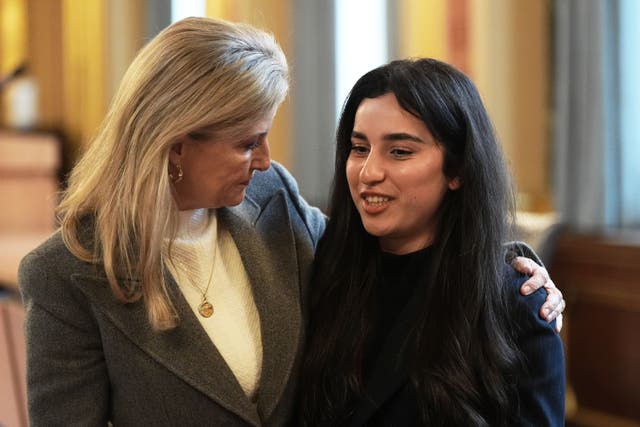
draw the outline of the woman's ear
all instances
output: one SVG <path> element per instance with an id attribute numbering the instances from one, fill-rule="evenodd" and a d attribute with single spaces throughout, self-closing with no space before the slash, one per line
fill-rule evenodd
<path id="1" fill-rule="evenodd" d="M 456 177 L 448 181 L 448 188 L 453 191 L 454 191 L 460 188 L 461 184 L 461 180 L 460 177 Z"/>
<path id="2" fill-rule="evenodd" d="M 169 154 L 169 160 L 174 164 L 179 164 L 181 159 L 182 152 L 183 146 L 182 142 L 176 142 L 171 146 Z"/>

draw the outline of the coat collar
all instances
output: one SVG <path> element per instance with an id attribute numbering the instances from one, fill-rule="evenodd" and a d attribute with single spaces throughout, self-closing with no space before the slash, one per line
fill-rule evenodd
<path id="1" fill-rule="evenodd" d="M 286 201 L 282 193 L 273 198 L 259 212 L 254 204 L 244 203 L 237 207 L 219 210 L 218 217 L 231 234 L 237 246 L 251 282 L 256 306 L 260 317 L 263 352 L 262 374 L 258 394 L 258 408 L 265 421 L 275 408 L 289 381 L 299 350 L 300 335 L 302 325 L 300 303 L 300 270 L 296 253 L 294 237 L 290 219 L 287 215 Z M 282 221 L 290 224 L 286 228 L 281 226 Z"/>
<path id="2" fill-rule="evenodd" d="M 260 317 L 263 352 L 263 361 L 257 405 L 249 400 L 221 355 L 211 341 L 188 305 L 172 276 L 165 270 L 168 289 L 180 318 L 180 324 L 169 332 L 155 332 L 150 327 L 143 302 L 123 304 L 114 298 L 106 280 L 93 274 L 73 274 L 72 279 L 98 309 L 133 343 L 174 374 L 228 410 L 254 425 L 259 425 L 271 415 L 288 383 L 299 348 L 301 322 L 299 273 L 291 225 L 283 227 L 286 202 L 282 196 L 275 195 L 262 209 L 248 198 L 238 207 L 219 209 L 217 218 L 231 234 L 240 254 L 251 284 L 256 305 Z"/>

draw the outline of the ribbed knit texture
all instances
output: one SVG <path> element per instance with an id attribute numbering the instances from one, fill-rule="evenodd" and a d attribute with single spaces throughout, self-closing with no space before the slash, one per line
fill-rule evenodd
<path id="1" fill-rule="evenodd" d="M 215 210 L 198 209 L 180 212 L 180 225 L 177 237 L 171 249 L 172 261 L 167 266 L 177 282 L 186 300 L 208 335 L 231 369 L 247 396 L 254 400 L 258 388 L 262 365 L 262 348 L 260 322 L 249 280 L 237 248 L 230 234 L 222 228 L 218 228 Z M 210 276 L 211 280 L 207 294 L 207 299 L 214 307 L 214 314 L 209 319 L 200 315 L 198 309 Z"/>

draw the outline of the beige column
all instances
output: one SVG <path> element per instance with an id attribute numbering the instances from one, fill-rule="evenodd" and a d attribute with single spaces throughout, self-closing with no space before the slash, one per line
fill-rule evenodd
<path id="1" fill-rule="evenodd" d="M 105 0 L 80 1 L 70 0 L 63 0 L 62 18 L 63 72 L 63 95 L 64 127 L 72 146 L 68 147 L 74 157 L 89 142 L 103 118 L 106 111 L 107 102 L 106 91 L 108 80 L 106 53 L 107 45 L 106 29 L 107 25 L 107 10 Z"/>
<path id="2" fill-rule="evenodd" d="M 63 29 L 62 16 L 62 2 L 46 0 L 28 0 L 28 48 L 29 52 L 28 63 L 30 74 L 35 80 L 38 86 L 38 109 L 39 115 L 38 128 L 62 130 L 64 119 L 63 98 L 63 76 L 62 65 L 63 61 L 62 34 Z"/>
<path id="3" fill-rule="evenodd" d="M 550 114 L 550 99 L 549 2 L 540 0 L 523 2 L 507 0 L 471 0 L 472 20 L 471 54 L 472 74 L 487 106 L 513 173 L 518 193 L 518 205 L 519 209 L 543 212 L 551 209 L 549 118 Z"/>
<path id="4" fill-rule="evenodd" d="M 398 39 L 399 43 L 398 52 L 400 57 L 431 57 L 445 61 L 449 60 L 447 45 L 447 0 L 398 0 L 396 4 L 398 9 Z"/>
<path id="5" fill-rule="evenodd" d="M 27 57 L 27 4 L 25 0 L 0 0 L 0 75 L 4 75 L 25 61 Z"/>
<path id="6" fill-rule="evenodd" d="M 4 78 L 18 66 L 22 64 L 26 61 L 28 53 L 27 48 L 26 18 L 27 14 L 27 5 L 25 0 L 0 0 L 0 78 Z M 7 96 L 7 90 L 0 93 L 0 125 L 5 124 L 5 108 L 8 101 Z"/>

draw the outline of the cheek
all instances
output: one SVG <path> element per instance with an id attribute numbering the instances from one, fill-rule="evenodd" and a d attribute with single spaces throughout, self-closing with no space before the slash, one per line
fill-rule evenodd
<path id="1" fill-rule="evenodd" d="M 351 160 L 348 160 L 346 164 L 345 171 L 348 184 L 350 188 L 354 187 L 358 184 L 359 168 L 357 164 Z"/>
<path id="2" fill-rule="evenodd" d="M 358 168 L 354 166 L 353 162 L 347 162 L 346 170 L 346 174 L 347 182 L 349 190 L 353 203 L 356 203 L 357 197 L 357 192 L 359 172 Z"/>
<path id="3" fill-rule="evenodd" d="M 436 184 L 432 185 L 427 188 L 420 194 L 415 194 L 415 202 L 418 209 L 422 210 L 424 215 L 430 216 L 434 215 L 439 209 L 442 204 L 445 195 L 447 191 L 447 187 L 446 182 Z"/>
<path id="4" fill-rule="evenodd" d="M 431 173 L 406 180 L 406 188 L 409 195 L 408 200 L 419 209 L 423 209 L 430 210 L 440 205 L 448 189 L 448 184 L 446 179 L 443 174 L 437 171 Z"/>

